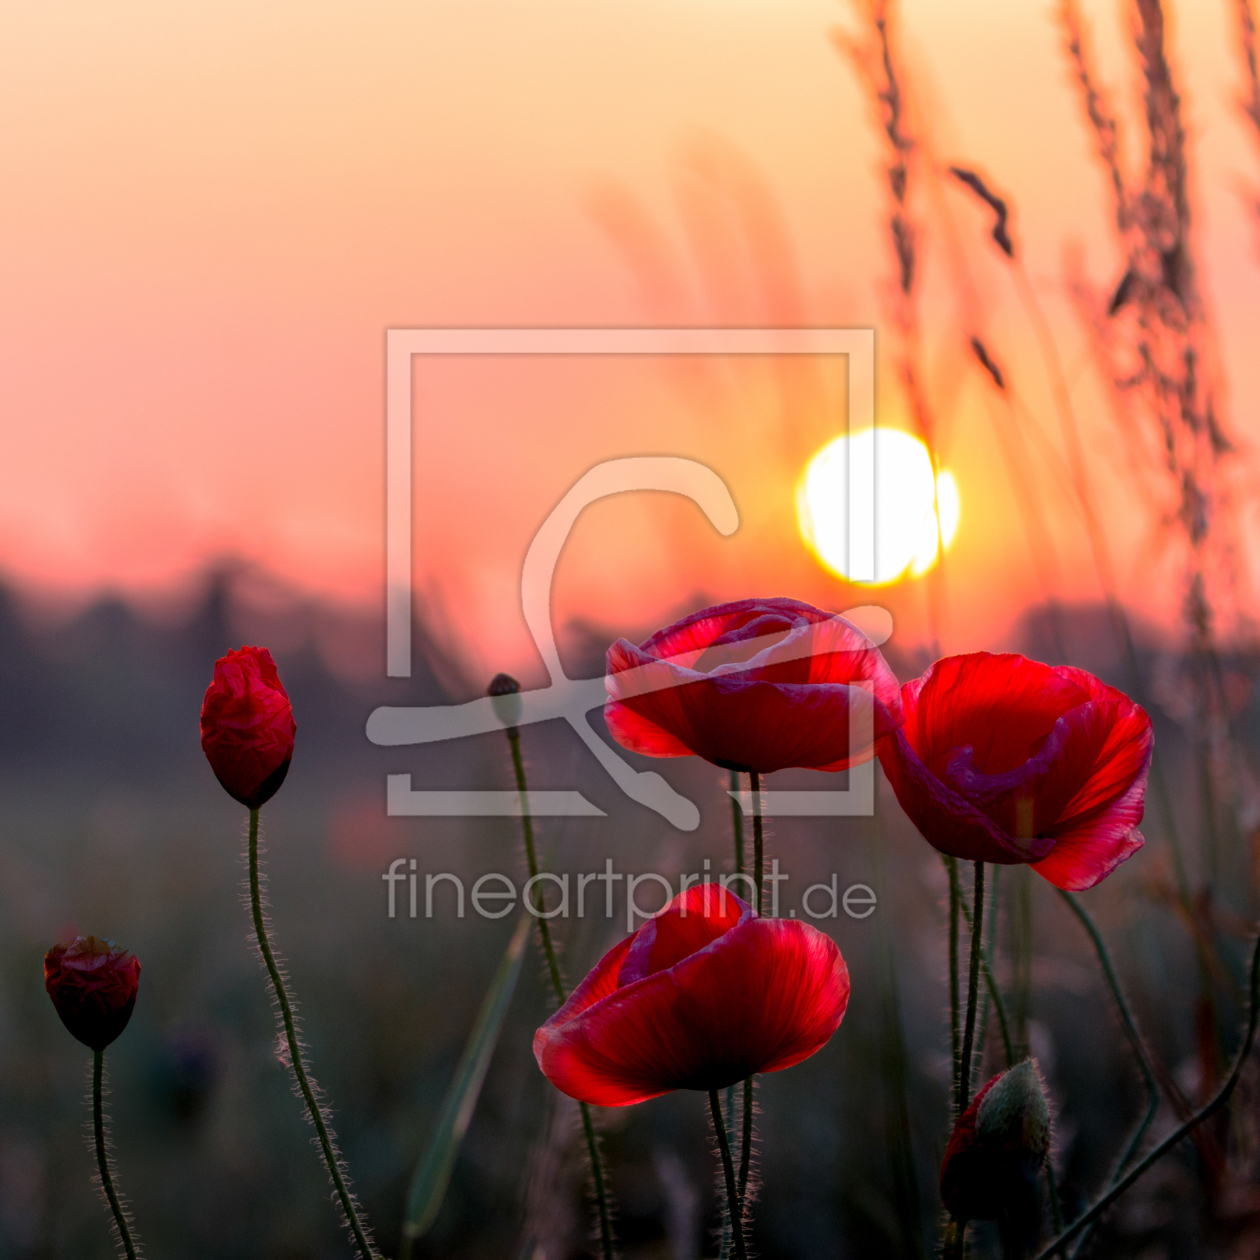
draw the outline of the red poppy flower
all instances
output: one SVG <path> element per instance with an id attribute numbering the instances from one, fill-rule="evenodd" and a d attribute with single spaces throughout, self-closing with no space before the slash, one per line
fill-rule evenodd
<path id="1" fill-rule="evenodd" d="M 800 921 L 756 917 L 749 906 L 734 894 L 712 884 L 691 887 L 603 957 L 568 1000 L 534 1035 L 534 1054 L 543 1072 L 559 1090 L 581 1101 L 604 1106 L 630 1105 L 678 1089 L 721 1089 L 754 1074 L 788 1068 L 819 1051 L 839 1026 L 847 1005 L 850 987 L 847 967 L 836 945 L 824 934 Z"/>
<path id="2" fill-rule="evenodd" d="M 903 809 L 929 842 L 945 854 L 1000 864 L 1029 864 L 1052 884 L 1071 891 L 1093 887 L 1144 844 L 1139 831 L 1154 735 L 1148 714 L 1122 694 L 1081 669 L 1049 666 L 1018 655 L 978 653 L 941 659 L 901 690 L 906 724 L 881 744 L 879 758 Z"/>
<path id="3" fill-rule="evenodd" d="M 53 946 L 45 955 L 45 976 L 46 988 L 63 1023 L 75 1038 L 96 1051 L 103 1050 L 121 1034 L 131 1017 L 137 995 L 140 965 L 135 956 L 112 942 L 89 936 Z"/>
<path id="4" fill-rule="evenodd" d="M 796 600 L 777 598 L 746 600 L 705 609 L 655 633 L 639 647 L 620 639 L 607 652 L 605 718 L 616 741 L 633 751 L 655 757 L 698 756 L 727 769 L 765 773 L 793 766 L 836 771 L 871 758 L 876 740 L 894 730 L 902 721 L 898 683 L 875 645 L 849 622 Z M 850 717 L 855 717 L 856 742 L 851 738 Z"/>
<path id="5" fill-rule="evenodd" d="M 251 809 L 257 809 L 276 793 L 288 773 L 294 745 L 295 725 L 288 695 L 280 681 L 273 658 L 266 648 L 245 646 L 217 660 L 213 680 L 206 693 L 201 714 L 201 744 L 215 774 L 230 796 Z"/>
<path id="6" fill-rule="evenodd" d="M 1049 1151 L 1051 1133 L 1050 1114 L 1041 1080 L 1033 1061 L 1027 1060 L 989 1080 L 954 1125 L 942 1164 L 940 1187 L 943 1204 L 954 1218 L 961 1221 L 1027 1218 L 1036 1204 L 1035 1188 L 1030 1200 L 1029 1189 L 1035 1187 L 1036 1178 Z"/>

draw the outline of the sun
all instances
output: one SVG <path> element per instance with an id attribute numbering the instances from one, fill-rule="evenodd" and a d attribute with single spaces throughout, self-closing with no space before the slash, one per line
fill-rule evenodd
<path id="1" fill-rule="evenodd" d="M 857 460 L 870 461 L 873 447 L 875 474 L 875 511 L 866 529 L 874 528 L 875 576 L 873 585 L 885 585 L 926 573 L 955 538 L 960 516 L 960 499 L 956 481 L 950 471 L 939 471 L 934 486 L 931 459 L 923 442 L 907 432 L 889 428 L 866 429 L 833 439 L 811 459 L 798 485 L 797 504 L 800 534 L 825 568 L 847 579 L 849 544 L 848 477 L 850 452 Z"/>

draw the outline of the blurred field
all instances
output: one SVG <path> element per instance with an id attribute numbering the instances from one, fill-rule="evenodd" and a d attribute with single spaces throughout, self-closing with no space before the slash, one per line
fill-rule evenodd
<path id="1" fill-rule="evenodd" d="M 88 1055 L 60 1026 L 42 987 L 41 953 L 73 928 L 114 937 L 138 953 L 144 968 L 135 1019 L 108 1055 L 118 1170 L 151 1255 L 194 1257 L 332 1258 L 346 1253 L 307 1127 L 275 1056 L 264 978 L 246 943 L 247 916 L 240 902 L 243 812 L 217 787 L 198 744 L 197 713 L 214 658 L 228 647 L 265 638 L 286 644 L 275 652 L 294 704 L 299 735 L 292 773 L 263 816 L 279 949 L 288 958 L 316 1073 L 336 1106 L 336 1124 L 370 1218 L 386 1254 L 396 1254 L 403 1194 L 513 920 L 388 919 L 381 876 L 391 858 L 416 856 L 421 872 L 503 870 L 518 879 L 524 864 L 511 820 L 385 820 L 384 774 L 409 769 L 417 786 L 507 786 L 510 769 L 501 738 L 412 752 L 371 748 L 362 732 L 367 713 L 384 699 L 435 701 L 477 690 L 447 660 L 406 683 L 345 681 L 357 645 L 370 658 L 378 631 L 369 623 L 344 632 L 342 660 L 315 633 L 333 615 L 326 608 L 276 603 L 265 615 L 233 596 L 240 579 L 225 569 L 181 622 L 150 622 L 114 601 L 54 623 L 25 609 L 10 591 L 0 605 L 0 1255 L 12 1259 L 110 1255 L 104 1211 L 91 1188 L 84 1134 Z M 949 1026 L 943 973 L 944 871 L 938 858 L 881 793 L 877 818 L 773 824 L 769 851 L 790 874 L 785 908 L 808 882 L 871 883 L 880 908 L 864 922 L 841 917 L 832 930 L 852 970 L 853 999 L 842 1029 L 821 1054 L 800 1067 L 763 1080 L 757 1252 L 766 1257 L 928 1255 L 946 1118 Z M 539 966 L 524 974 L 439 1220 L 419 1255 L 477 1258 L 515 1256 L 529 1239 L 550 1260 L 583 1255 L 588 1227 L 573 1112 L 538 1073 L 529 1048 L 533 1030 L 548 1012 Z M 1083 934 L 1045 884 L 1027 872 L 1003 870 L 998 953 L 1010 958 L 1012 908 L 1021 887 L 1031 893 L 1036 942 L 1027 1037 L 1051 1085 L 1059 1113 L 1056 1158 L 1068 1202 L 1091 1195 L 1139 1107 L 1141 1091 Z M 620 796 L 566 731 L 524 732 L 532 782 L 537 787 L 578 787 L 608 812 L 607 819 L 540 822 L 541 848 L 557 870 L 595 871 L 611 856 L 618 871 L 723 869 L 732 848 L 723 774 L 692 760 L 668 763 L 664 773 L 702 806 L 702 826 L 683 836 Z M 626 1256 L 686 1260 L 715 1253 L 711 1232 L 718 1217 L 702 1098 L 675 1095 L 601 1117 Z M 1148 848 L 1086 897 L 1115 950 L 1125 983 L 1161 1062 L 1193 1097 L 1198 1072 L 1193 949 L 1159 887 L 1168 880 L 1165 846 L 1148 828 Z M 1152 1255 L 1142 1249 L 1157 1237 L 1171 1245 L 1153 1254 L 1215 1254 L 1198 1248 L 1218 1227 L 1200 1211 L 1206 1202 L 1192 1153 L 1170 1160 L 1114 1217 L 1096 1255 Z M 625 930 L 619 920 L 571 920 L 559 929 L 572 981 Z M 1115 669 L 1098 612 L 1075 610 L 1073 653 L 1106 676 Z M 1188 818 L 1195 808 L 1176 724 L 1157 712 L 1158 737 Z M 1242 867 L 1222 907 L 1224 953 L 1237 977 L 1242 942 L 1227 927 L 1226 910 L 1245 912 L 1249 896 Z M 905 1031 L 904 1088 L 914 1162 L 899 1161 L 898 1025 Z M 599 670 L 600 632 L 570 635 L 572 672 Z M 1218 989 L 1222 1027 L 1233 1026 L 1227 976 Z M 1156 643 L 1141 659 L 1152 673 L 1168 668 Z M 1029 650 L 1045 649 L 1034 615 L 1026 626 Z M 893 652 L 889 659 L 907 678 L 922 666 Z M 1254 735 L 1257 708 L 1249 701 L 1239 718 Z M 986 1064 L 1000 1056 L 991 1024 Z M 1008 989 L 1015 982 L 1008 962 L 998 969 Z"/>

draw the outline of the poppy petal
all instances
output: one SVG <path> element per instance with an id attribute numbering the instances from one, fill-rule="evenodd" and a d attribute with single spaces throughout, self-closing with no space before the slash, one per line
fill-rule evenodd
<path id="1" fill-rule="evenodd" d="M 1061 715 L 1092 697 L 1070 677 L 1066 677 L 1049 666 L 1015 654 L 975 653 L 945 658 L 932 665 L 921 678 L 903 688 L 903 702 L 906 706 L 907 736 L 918 755 L 935 774 L 941 771 L 952 750 L 970 746 L 976 767 L 984 774 L 998 775 L 1018 768 L 1037 750 Z"/>
<path id="2" fill-rule="evenodd" d="M 757 918 L 742 904 L 738 923 L 669 967 L 643 975 L 575 1012 L 573 999 L 539 1029 L 533 1046 L 543 1072 L 563 1093 L 596 1105 L 629 1105 L 679 1088 L 717 1090 L 755 1073 L 784 1069 L 815 1053 L 832 1035 L 843 1017 L 849 994 L 848 968 L 831 938 L 800 921 Z M 671 911 L 683 902 L 690 915 L 705 915 L 705 900 L 719 899 L 695 887 L 671 903 Z M 595 970 L 607 978 L 611 954 Z"/>
<path id="3" fill-rule="evenodd" d="M 688 956 L 704 948 L 752 914 L 751 908 L 740 898 L 719 885 L 697 885 L 698 892 L 687 898 L 677 898 L 635 933 L 632 946 L 622 962 L 617 979 L 618 986 L 624 986 L 647 975 L 670 968 Z M 702 910 L 697 913 L 695 907 L 697 895 L 702 899 Z"/>
<path id="4" fill-rule="evenodd" d="M 784 597 L 778 597 L 771 600 L 752 598 L 711 607 L 692 614 L 650 636 L 642 645 L 643 650 L 654 657 L 677 659 L 689 666 L 694 660 L 685 660 L 690 653 L 698 656 L 720 638 L 738 631 L 770 607 L 786 616 L 802 621 L 827 620 L 831 615 L 802 602 Z"/>
<path id="5" fill-rule="evenodd" d="M 1034 869 L 1055 886 L 1070 891 L 1083 891 L 1097 884 L 1142 847 L 1144 839 L 1138 827 L 1144 813 L 1144 799 L 1148 769 L 1144 768 L 1124 795 L 1110 804 L 1102 815 L 1080 820 L 1054 836 L 1054 847 L 1046 857 L 1032 864 Z"/>
<path id="6" fill-rule="evenodd" d="M 903 689 L 904 727 L 880 744 L 879 756 L 902 807 L 928 841 L 941 851 L 974 860 L 1028 863 L 1052 883 L 1067 889 L 1092 887 L 1141 846 L 1140 824 L 1153 743 L 1150 717 L 1122 693 L 1080 669 L 1042 665 L 1019 656 L 979 653 L 940 660 Z"/>
<path id="7" fill-rule="evenodd" d="M 706 610 L 653 635 L 639 648 L 622 638 L 608 650 L 605 717 L 614 739 L 634 751 L 660 758 L 696 754 L 720 766 L 766 773 L 793 766 L 835 771 L 871 759 L 875 742 L 902 722 L 900 693 L 895 677 L 872 642 L 849 622 L 794 600 L 747 600 Z"/>
<path id="8" fill-rule="evenodd" d="M 942 777 L 946 784 L 1000 826 L 1010 836 L 1020 838 L 1048 834 L 1063 817 L 1068 803 L 1081 793 L 1081 784 L 1089 781 L 1112 731 L 1112 705 L 1091 702 L 1079 706 L 1060 717 L 1039 751 L 1018 768 L 1002 775 L 984 775 L 975 768 L 970 749 L 959 750 L 947 764 Z M 1112 795 L 1124 790 L 1122 784 Z"/>
<path id="9" fill-rule="evenodd" d="M 1127 793 L 1137 780 L 1145 785 L 1153 753 L 1154 736 L 1152 724 L 1145 711 L 1121 695 L 1117 698 L 1098 701 L 1089 706 L 1095 720 L 1106 734 L 1095 760 L 1093 769 L 1076 793 L 1065 805 L 1060 815 L 1061 823 L 1084 821 L 1104 810 Z"/>
<path id="10" fill-rule="evenodd" d="M 879 745 L 880 763 L 903 809 L 925 839 L 941 852 L 967 860 L 1009 865 L 1031 862 L 1047 854 L 1055 843 L 1051 839 L 1034 837 L 1018 840 L 934 775 L 920 759 L 901 730 L 897 730 Z"/>

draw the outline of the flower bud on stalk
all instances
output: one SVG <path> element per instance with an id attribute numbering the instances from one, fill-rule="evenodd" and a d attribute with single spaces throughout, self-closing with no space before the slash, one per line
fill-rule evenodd
<path id="1" fill-rule="evenodd" d="M 375 1260 L 379 1255 L 361 1217 L 321 1101 L 321 1092 L 311 1079 L 299 1038 L 292 997 L 271 947 L 263 905 L 263 889 L 259 853 L 259 810 L 284 783 L 292 758 L 296 728 L 289 698 L 280 680 L 272 654 L 264 647 L 242 646 L 216 661 L 212 682 L 205 693 L 200 720 L 201 744 L 211 767 L 223 788 L 250 811 L 246 858 L 249 870 L 250 900 L 256 943 L 269 978 L 287 1054 L 287 1061 L 310 1117 L 335 1195 L 362 1260 Z"/>
<path id="2" fill-rule="evenodd" d="M 278 676 L 276 666 L 268 648 L 244 646 L 217 660 L 213 678 L 204 698 L 200 724 L 202 747 L 217 778 L 232 797 L 250 809 L 259 809 L 278 791 L 288 772 L 294 748 L 295 727 L 290 700 Z"/>
<path id="3" fill-rule="evenodd" d="M 45 955 L 45 985 L 64 1027 L 78 1040 L 93 1050 L 92 1098 L 94 1144 L 100 1183 L 127 1260 L 136 1260 L 137 1253 L 125 1205 L 115 1189 L 108 1150 L 104 1098 L 104 1050 L 125 1030 L 134 1009 L 141 967 L 135 956 L 112 942 L 89 936 L 56 945 Z"/>
<path id="4" fill-rule="evenodd" d="M 1051 1144 L 1051 1118 L 1042 1082 L 1034 1061 L 1029 1059 L 990 1079 L 956 1122 L 947 1147 L 941 1171 L 941 1197 L 946 1208 L 956 1221 L 997 1220 L 1009 1254 L 1023 1254 L 1036 1239 L 1040 1226 L 1041 1206 L 1037 1180 Z"/>
<path id="5" fill-rule="evenodd" d="M 520 683 L 508 674 L 501 672 L 494 677 L 489 685 L 488 692 L 495 714 L 504 727 L 513 730 L 519 726 L 523 710 L 523 703 L 520 698 Z"/>

